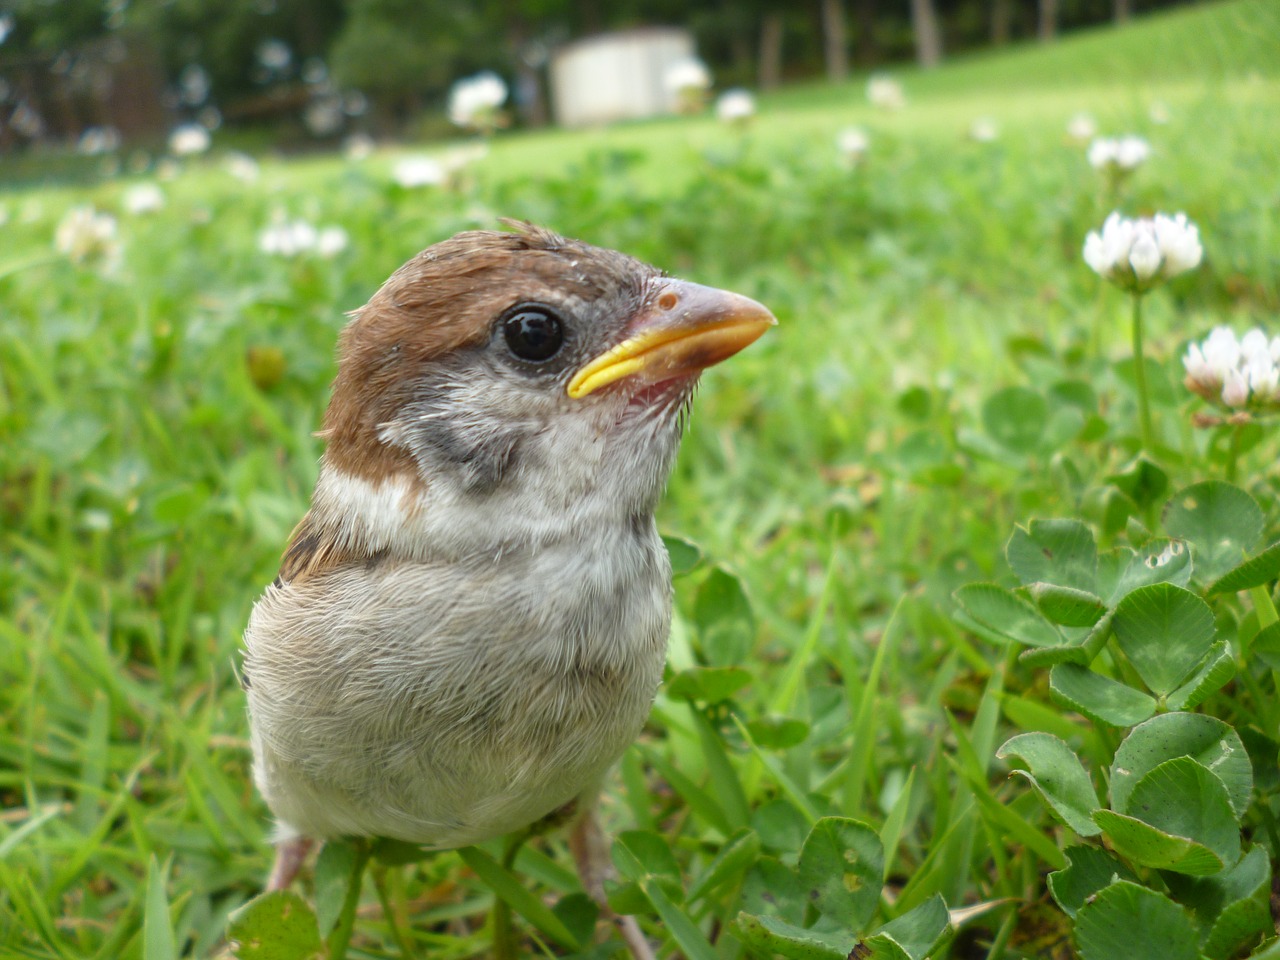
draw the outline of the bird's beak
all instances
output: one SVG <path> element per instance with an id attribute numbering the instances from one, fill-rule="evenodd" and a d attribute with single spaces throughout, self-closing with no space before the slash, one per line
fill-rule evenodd
<path id="1" fill-rule="evenodd" d="M 627 326 L 627 338 L 578 369 L 566 389 L 571 398 L 581 398 L 623 378 L 634 378 L 643 383 L 656 383 L 693 374 L 722 361 L 751 344 L 777 321 L 768 309 L 757 302 L 737 294 L 681 280 L 663 279 Z"/>

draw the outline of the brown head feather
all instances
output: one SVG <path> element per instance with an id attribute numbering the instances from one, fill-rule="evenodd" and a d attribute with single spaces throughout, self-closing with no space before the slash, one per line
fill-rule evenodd
<path id="1" fill-rule="evenodd" d="M 416 462 L 404 447 L 385 443 L 378 437 L 382 425 L 393 420 L 413 398 L 425 367 L 451 351 L 486 342 L 499 315 L 518 302 L 570 295 L 591 299 L 652 276 L 658 271 L 621 253 L 594 247 L 529 224 L 504 220 L 515 232 L 477 231 L 462 233 L 424 250 L 399 268 L 354 316 L 341 333 L 338 346 L 339 366 L 321 435 L 326 441 L 325 466 L 376 485 L 392 477 L 422 484 Z M 346 565 L 377 559 L 364 554 L 343 531 L 342 518 L 324 516 L 312 508 L 294 530 L 283 557 L 277 583 L 298 583 Z"/>
<path id="2" fill-rule="evenodd" d="M 521 300 L 537 300 L 557 291 L 592 299 L 631 277 L 640 280 L 657 272 L 626 255 L 565 238 L 543 228 L 506 221 L 519 232 L 467 231 L 425 249 L 395 272 L 343 330 L 339 340 L 339 368 L 321 435 L 327 440 L 326 464 L 375 483 L 391 476 L 417 476 L 412 457 L 404 449 L 383 444 L 378 438 L 379 425 L 390 421 L 411 400 L 421 366 L 453 350 L 485 342 L 498 315 Z"/>

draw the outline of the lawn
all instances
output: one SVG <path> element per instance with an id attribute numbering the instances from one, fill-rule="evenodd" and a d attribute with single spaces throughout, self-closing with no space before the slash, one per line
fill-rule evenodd
<path id="1" fill-rule="evenodd" d="M 262 159 L 252 180 L 233 177 L 218 146 L 158 179 L 155 169 L 77 184 L 0 187 L 0 892 L 0 955 L 47 958 L 210 956 L 223 951 L 228 916 L 258 893 L 270 861 L 268 813 L 251 786 L 244 699 L 235 674 L 243 624 L 308 503 L 338 329 L 397 265 L 431 242 L 508 217 L 530 220 L 765 302 L 781 321 L 761 342 L 705 376 L 659 520 L 681 565 L 667 683 L 603 800 L 621 874 L 614 905 L 637 916 L 667 957 L 845 956 L 861 938 L 877 957 L 1124 956 L 1151 931 L 1188 932 L 1158 957 L 1244 956 L 1273 931 L 1265 896 L 1280 847 L 1280 635 L 1271 594 L 1280 571 L 1280 449 L 1268 400 L 1227 424 L 1202 425 L 1220 411 L 1182 386 L 1185 347 L 1218 325 L 1280 333 L 1280 10 L 1263 0 L 1227 0 L 1069 39 L 900 75 L 908 105 L 893 113 L 868 106 L 864 82 L 780 91 L 744 129 L 689 117 L 590 131 L 502 135 L 447 188 L 398 186 L 395 163 L 442 147 L 379 151 L 367 158 Z M 391 921 L 369 885 L 349 956 L 398 957 L 397 935 L 431 958 L 487 956 L 495 886 L 517 908 L 529 955 L 604 956 L 621 944 L 587 947 L 589 922 L 562 835 L 522 852 L 514 871 L 530 898 L 450 854 L 387 869 Z M 1081 246 L 1114 207 L 1131 216 L 1184 211 L 1199 227 L 1205 262 L 1142 298 L 1152 435 L 1141 432 L 1128 297 L 1085 266 Z M 1201 811 L 1196 823 L 1140 816 L 1114 784 L 1126 749 L 1158 724 L 1217 724 L 1212 735 L 1173 730 L 1167 759 L 1131 790 Z M 1109 187 L 1065 129 L 1078 112 L 1092 114 L 1102 135 L 1143 135 L 1152 155 L 1125 183 Z M 55 250 L 54 233 L 70 208 L 87 204 L 117 219 L 117 254 L 76 259 Z M 260 233 L 281 216 L 344 229 L 349 243 L 334 255 L 271 256 L 259 250 Z M 860 164 L 841 162 L 835 136 L 851 124 L 865 128 L 871 145 Z M 130 214 L 127 191 L 158 181 L 162 209 Z M 1131 557 L 1157 572 L 1129 595 L 1119 586 Z M 1230 778 L 1206 756 L 1209 746 L 1245 765 Z M 999 129 L 991 142 L 968 136 L 982 117 Z"/>

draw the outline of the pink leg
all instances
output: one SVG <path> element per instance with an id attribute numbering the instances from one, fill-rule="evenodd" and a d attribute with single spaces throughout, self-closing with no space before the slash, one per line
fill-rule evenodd
<path id="1" fill-rule="evenodd" d="M 632 916 L 614 914 L 608 905 L 604 887 L 604 880 L 613 874 L 609 854 L 609 845 L 600 826 L 593 805 L 588 806 L 575 824 L 569 838 L 569 842 L 585 891 L 601 906 L 602 914 L 616 926 L 634 960 L 654 960 L 654 955 L 644 934 Z"/>
<path id="2" fill-rule="evenodd" d="M 295 878 L 314 842 L 310 837 L 298 836 L 279 841 L 276 845 L 276 856 L 266 883 L 266 892 L 286 889 Z"/>

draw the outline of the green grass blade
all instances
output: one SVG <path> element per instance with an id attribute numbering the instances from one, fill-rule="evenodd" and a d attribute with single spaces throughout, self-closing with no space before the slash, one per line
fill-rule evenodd
<path id="1" fill-rule="evenodd" d="M 154 855 L 149 858 L 146 894 L 146 906 L 144 915 L 143 952 L 144 960 L 176 960 L 174 937 L 166 889 L 167 871 L 161 869 Z"/>
<path id="2" fill-rule="evenodd" d="M 562 946 L 577 950 L 581 947 L 574 936 L 555 913 L 523 885 L 518 878 L 487 853 L 475 847 L 468 847 L 458 850 L 458 854 L 466 864 L 491 890 L 540 931 Z"/>

